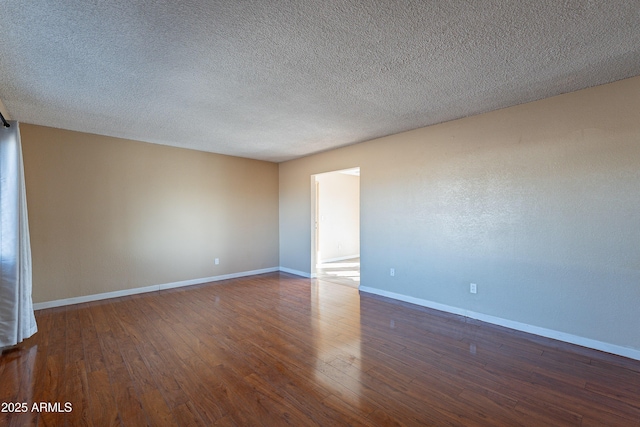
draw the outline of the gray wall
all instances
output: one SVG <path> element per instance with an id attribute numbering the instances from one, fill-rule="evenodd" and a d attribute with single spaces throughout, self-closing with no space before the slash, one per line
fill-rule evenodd
<path id="1" fill-rule="evenodd" d="M 474 312 L 640 351 L 640 185 L 640 78 L 635 78 L 392 136 L 280 164 L 280 266 L 310 273 L 310 174 L 361 166 L 361 285 Z M 469 282 L 478 283 L 478 295 L 469 294 Z M 391 266 L 397 271 L 395 277 L 388 276 Z"/>

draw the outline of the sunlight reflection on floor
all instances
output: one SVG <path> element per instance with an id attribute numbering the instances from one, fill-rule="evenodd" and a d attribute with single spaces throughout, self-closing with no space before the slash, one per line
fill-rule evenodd
<path id="1" fill-rule="evenodd" d="M 317 264 L 317 268 L 344 268 L 355 267 L 359 267 L 359 263 L 357 262 L 347 262 L 345 263 L 325 263 Z"/>
<path id="2" fill-rule="evenodd" d="M 354 258 L 335 262 L 326 262 L 317 264 L 317 278 L 321 280 L 329 281 L 351 287 L 358 288 L 360 281 L 360 265 L 359 258 Z"/>
<path id="3" fill-rule="evenodd" d="M 328 271 L 327 274 L 342 277 L 359 277 L 359 272 L 357 271 Z"/>

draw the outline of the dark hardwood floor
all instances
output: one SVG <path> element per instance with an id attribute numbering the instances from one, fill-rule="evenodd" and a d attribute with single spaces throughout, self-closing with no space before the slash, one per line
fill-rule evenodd
<path id="1" fill-rule="evenodd" d="M 40 311 L 36 312 L 40 332 L 15 349 L 3 353 L 0 360 L 0 403 L 28 403 L 27 413 L 0 412 L 0 425 L 136 426 L 149 425 L 338 426 L 343 425 L 494 425 L 517 426 L 603 425 L 640 426 L 640 362 L 518 332 L 366 294 L 349 287 L 277 273 L 208 284 Z M 60 403 L 59 410 L 71 403 L 71 412 L 31 411 L 34 402 Z"/>

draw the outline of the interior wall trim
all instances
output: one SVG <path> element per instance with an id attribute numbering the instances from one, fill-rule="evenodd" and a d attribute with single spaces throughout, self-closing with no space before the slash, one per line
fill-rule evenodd
<path id="1" fill-rule="evenodd" d="M 364 286 L 359 286 L 360 291 L 414 304 L 425 307 L 466 317 L 524 332 L 573 344 L 621 356 L 636 360 L 640 360 L 640 350 L 604 342 L 571 334 L 527 324 L 460 308 L 392 292 Z"/>
<path id="2" fill-rule="evenodd" d="M 33 304 L 35 310 L 39 310 L 76 304 L 126 296 L 175 288 L 195 285 L 224 280 L 261 274 L 279 271 L 279 267 L 268 268 L 241 272 L 215 276 L 161 284 L 109 292 L 89 295 L 38 303 Z"/>
<path id="3" fill-rule="evenodd" d="M 306 278 L 315 278 L 316 275 L 301 271 L 288 268 L 280 266 L 279 271 L 285 272 L 291 274 L 299 276 Z"/>

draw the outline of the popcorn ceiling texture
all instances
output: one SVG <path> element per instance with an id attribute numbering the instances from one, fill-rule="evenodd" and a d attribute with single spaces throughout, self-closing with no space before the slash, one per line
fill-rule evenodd
<path id="1" fill-rule="evenodd" d="M 378 137 L 606 83 L 640 74 L 640 2 L 636 0 L 607 1 L 567 0 L 504 1 L 492 0 L 456 1 L 284 1 L 190 0 L 186 1 L 128 0 L 94 1 L 52 0 L 46 1 L 0 0 L 0 98 L 13 119 L 30 123 L 278 162 Z"/>

